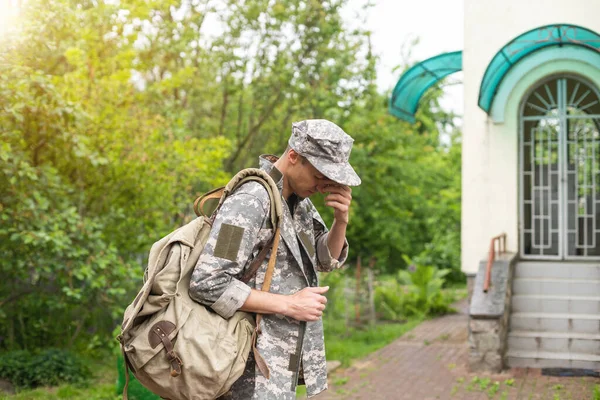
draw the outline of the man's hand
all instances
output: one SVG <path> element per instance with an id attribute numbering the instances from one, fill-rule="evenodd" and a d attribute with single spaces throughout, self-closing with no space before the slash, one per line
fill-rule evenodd
<path id="1" fill-rule="evenodd" d="M 335 184 L 328 184 L 317 187 L 321 193 L 328 193 L 325 199 L 325 205 L 334 208 L 334 220 L 340 223 L 347 225 L 349 221 L 349 213 L 352 197 L 351 193 L 352 191 L 350 187 L 333 183 Z"/>
<path id="2" fill-rule="evenodd" d="M 284 315 L 285 315 L 299 321 L 317 321 L 322 315 L 322 314 L 328 299 L 322 295 L 328 291 L 329 287 L 307 287 L 293 294 L 288 296 L 289 301 Z"/>

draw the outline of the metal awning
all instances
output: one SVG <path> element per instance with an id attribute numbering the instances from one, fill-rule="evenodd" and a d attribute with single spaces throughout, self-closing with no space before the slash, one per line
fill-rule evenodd
<path id="1" fill-rule="evenodd" d="M 438 55 L 421 62 L 410 68 L 401 76 L 392 93 L 389 105 L 389 112 L 398 118 L 412 123 L 415 122 L 415 114 L 420 100 L 426 90 L 439 81 L 451 74 L 462 70 L 462 50 Z"/>
<path id="2" fill-rule="evenodd" d="M 480 88 L 478 104 L 485 112 L 489 113 L 498 88 L 504 77 L 513 66 L 522 59 L 541 49 L 551 46 L 581 46 L 600 53 L 600 35 L 592 30 L 578 26 L 566 24 L 555 24 L 537 28 L 522 34 L 509 42 L 497 53 L 489 64 L 484 75 Z"/>

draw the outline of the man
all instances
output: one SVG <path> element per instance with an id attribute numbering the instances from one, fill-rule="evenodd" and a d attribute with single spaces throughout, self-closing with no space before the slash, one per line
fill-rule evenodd
<path id="1" fill-rule="evenodd" d="M 326 363 L 321 316 L 327 300 L 324 295 L 329 287 L 318 287 L 317 271 L 330 271 L 341 266 L 347 258 L 348 246 L 345 236 L 351 199 L 351 186 L 360 185 L 360 179 L 348 162 L 353 139 L 334 123 L 324 120 L 308 120 L 293 124 L 288 148 L 280 160 L 273 156 L 261 156 L 261 166 L 275 181 L 285 202 L 281 233 L 282 238 L 269 292 L 260 292 L 269 258 L 269 254 L 254 278 L 246 285 L 238 279 L 273 235 L 269 214 L 269 197 L 263 186 L 253 181 L 245 184 L 228 197 L 217 214 L 207 243 L 193 272 L 190 287 L 190 296 L 195 300 L 210 307 L 226 319 L 239 310 L 263 314 L 257 348 L 270 369 L 270 377 L 264 377 L 256 367 L 252 351 L 244 373 L 223 398 L 230 399 L 295 399 L 295 381 L 299 373 L 305 384 L 308 396 L 313 396 L 327 388 Z M 334 221 L 329 231 L 308 197 L 317 193 L 326 193 L 325 204 L 334 209 Z"/>

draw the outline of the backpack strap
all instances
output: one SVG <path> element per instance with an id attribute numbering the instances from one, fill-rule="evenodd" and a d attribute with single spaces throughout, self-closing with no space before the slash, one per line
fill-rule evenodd
<path id="1" fill-rule="evenodd" d="M 283 208 L 278 188 L 272 177 L 263 170 L 255 168 L 247 168 L 237 173 L 229 182 L 225 187 L 220 187 L 212 190 L 197 198 L 194 203 L 193 208 L 196 215 L 206 217 L 207 219 L 219 209 L 227 197 L 242 185 L 250 181 L 254 181 L 261 184 L 267 191 L 269 195 L 271 208 L 270 213 L 271 222 L 273 227 L 277 226 L 278 220 L 282 218 L 283 212 Z M 218 202 L 215 206 L 216 200 Z"/>
<path id="2" fill-rule="evenodd" d="M 261 250 L 255 259 L 251 263 L 248 268 L 246 272 L 240 279 L 242 282 L 247 283 L 254 277 L 265 259 L 268 252 L 271 248 L 274 242 L 275 234 L 274 234 Z"/>
<path id="3" fill-rule="evenodd" d="M 270 289 L 271 281 L 276 261 L 278 248 L 281 236 L 280 233 L 282 227 L 278 224 L 274 236 L 273 250 L 270 257 L 264 281 L 261 290 L 268 292 Z M 256 364 L 263 376 L 269 379 L 270 375 L 270 371 L 268 366 L 264 359 L 260 354 L 256 346 L 258 336 L 260 333 L 260 325 L 262 317 L 262 314 L 256 314 L 256 326 L 252 338 L 252 346 Z"/>
<path id="4" fill-rule="evenodd" d="M 270 200 L 270 216 L 273 228 L 277 227 L 279 222 L 282 218 L 283 214 L 283 208 L 279 189 L 271 176 L 261 169 L 253 168 L 247 168 L 237 173 L 223 189 L 223 195 L 217 207 L 218 210 L 227 197 L 242 185 L 250 181 L 254 181 L 261 184 L 267 190 Z"/>
<path id="5" fill-rule="evenodd" d="M 194 213 L 198 216 L 203 216 L 208 219 L 213 213 L 215 209 L 214 201 L 219 201 L 223 195 L 224 187 L 220 187 L 210 191 L 196 199 L 193 206 Z"/>

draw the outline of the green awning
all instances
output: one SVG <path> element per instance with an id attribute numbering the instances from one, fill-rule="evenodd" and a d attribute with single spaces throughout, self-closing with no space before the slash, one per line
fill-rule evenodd
<path id="1" fill-rule="evenodd" d="M 498 88 L 508 71 L 520 60 L 537 51 L 550 46 L 581 46 L 600 53 L 600 35 L 594 31 L 578 26 L 566 24 L 553 24 L 531 30 L 515 38 L 505 45 L 494 57 L 486 69 L 480 88 L 478 104 L 485 112 L 489 113 Z"/>
<path id="2" fill-rule="evenodd" d="M 426 90 L 439 81 L 451 74 L 462 70 L 462 51 L 454 51 L 456 52 L 445 53 L 428 59 L 417 64 L 409 69 L 401 76 L 392 93 L 389 105 L 389 112 L 398 118 L 413 123 L 415 120 L 415 114 L 420 100 Z"/>

